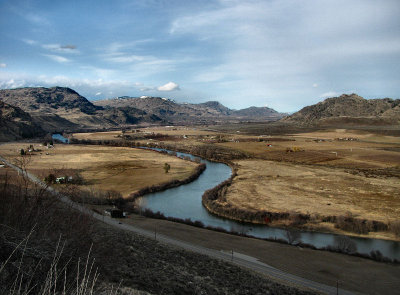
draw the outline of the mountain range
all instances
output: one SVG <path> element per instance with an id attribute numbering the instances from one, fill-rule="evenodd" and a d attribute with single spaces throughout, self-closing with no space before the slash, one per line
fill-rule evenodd
<path id="1" fill-rule="evenodd" d="M 101 100 L 92 102 L 97 106 L 103 107 L 106 110 L 112 109 L 131 108 L 138 109 L 154 115 L 161 119 L 162 121 L 176 124 L 195 123 L 209 123 L 221 121 L 275 121 L 280 119 L 286 115 L 278 112 L 270 108 L 264 107 L 253 107 L 241 110 L 233 110 L 226 107 L 216 101 L 211 101 L 199 104 L 177 103 L 171 99 L 143 96 L 138 98 L 128 97 Z"/>
<path id="2" fill-rule="evenodd" d="M 14 140 L 23 138 L 41 136 L 47 133 L 62 132 L 73 132 L 93 130 L 105 130 L 115 128 L 122 128 L 138 124 L 176 125 L 232 123 L 243 122 L 266 122 L 275 121 L 279 124 L 298 126 L 330 127 L 341 126 L 400 126 L 400 100 L 387 98 L 381 99 L 365 99 L 355 94 L 345 94 L 338 97 L 330 98 L 316 104 L 306 107 L 291 115 L 284 114 L 267 107 L 251 107 L 240 110 L 233 110 L 228 108 L 216 101 L 211 101 L 197 104 L 183 103 L 177 103 L 170 99 L 144 96 L 140 97 L 121 97 L 94 101 L 90 101 L 70 88 L 58 87 L 48 88 L 35 87 L 31 88 L 4 89 L 0 91 L 0 141 Z"/>
<path id="3" fill-rule="evenodd" d="M 211 124 L 221 122 L 259 121 L 271 121 L 278 120 L 286 115 L 266 107 L 260 108 L 253 107 L 238 111 L 230 109 L 215 101 L 198 104 L 177 103 L 172 100 L 158 97 L 142 97 L 138 98 L 126 97 L 96 101 L 91 102 L 70 88 L 58 87 L 49 88 L 39 87 L 27 87 L 29 88 L 6 89 L 0 90 L 0 123 L 1 140 L 12 140 L 27 137 L 38 136 L 44 133 L 50 133 L 68 131 L 74 132 L 78 131 L 106 129 L 124 127 L 135 124 L 162 124 L 166 125 L 191 124 Z"/>

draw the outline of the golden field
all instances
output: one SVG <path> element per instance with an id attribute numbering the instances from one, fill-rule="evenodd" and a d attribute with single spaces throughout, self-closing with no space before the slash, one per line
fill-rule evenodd
<path id="1" fill-rule="evenodd" d="M 26 169 L 34 174 L 43 177 L 51 173 L 61 176 L 66 172 L 70 174 L 79 172 L 85 180 L 85 185 L 81 187 L 88 190 L 92 189 L 105 191 L 112 190 L 119 192 L 125 197 L 141 188 L 166 182 L 176 179 L 183 180 L 193 173 L 197 164 L 171 156 L 161 154 L 156 152 L 130 148 L 83 145 L 72 145 L 56 144 L 54 148 L 48 149 L 38 144 L 33 144 L 35 149 L 42 151 L 33 152 L 31 156 L 23 156 L 27 164 Z M 14 162 L 22 160 L 19 154 L 21 148 L 26 149 L 31 143 L 12 143 L 0 145 L 0 154 Z M 165 173 L 164 168 L 164 163 L 169 163 L 171 167 L 169 173 Z"/>
<path id="2" fill-rule="evenodd" d="M 364 219 L 381 221 L 387 223 L 397 221 L 400 215 L 400 181 L 393 177 L 388 178 L 384 177 L 370 178 L 363 176 L 351 174 L 343 170 L 324 167 L 312 167 L 305 165 L 282 163 L 270 161 L 244 160 L 235 162 L 238 167 L 238 174 L 235 178 L 232 185 L 227 189 L 226 202 L 241 209 L 262 210 L 273 212 L 288 212 L 327 216 L 351 216 Z"/>
<path id="3" fill-rule="evenodd" d="M 247 135 L 243 132 L 220 132 L 213 130 L 212 126 L 203 128 L 185 127 L 154 127 L 141 129 L 141 133 L 146 134 L 160 133 L 171 136 L 160 140 L 152 139 L 152 143 L 162 143 L 182 147 L 188 150 L 193 146 L 214 145 L 244 152 L 250 157 L 246 159 L 232 160 L 237 168 L 237 175 L 226 192 L 224 205 L 252 211 L 263 210 L 271 212 L 284 212 L 310 214 L 315 222 L 324 216 L 351 216 L 355 218 L 380 221 L 389 224 L 399 220 L 400 210 L 400 137 L 370 133 L 366 131 L 342 129 L 334 129 L 288 135 Z M 74 134 L 74 137 L 88 139 L 117 139 L 121 131 L 86 134 Z M 316 222 L 308 226 L 315 229 L 342 232 L 334 227 L 332 223 Z M 392 239 L 399 239 L 391 232 L 373 232 L 368 236 Z M 286 225 L 284 221 L 276 226 Z"/>

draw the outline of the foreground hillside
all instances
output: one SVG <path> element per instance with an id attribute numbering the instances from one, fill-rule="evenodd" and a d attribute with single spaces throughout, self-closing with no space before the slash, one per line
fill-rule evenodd
<path id="1" fill-rule="evenodd" d="M 60 294 L 65 287 L 66 294 L 75 294 L 76 288 L 86 290 L 78 294 L 98 294 L 102 288 L 109 292 L 102 294 L 138 294 L 137 289 L 155 294 L 312 294 L 275 283 L 261 276 L 228 263 L 197 254 L 170 247 L 151 239 L 110 227 L 70 208 L 56 201 L 42 189 L 26 182 L 7 167 L 0 171 L 0 225 L 0 294 L 13 294 L 12 290 L 17 286 L 26 294 L 48 294 Z M 119 285 L 120 292 L 114 293 L 111 288 L 116 289 Z"/>
<path id="2" fill-rule="evenodd" d="M 330 126 L 339 125 L 364 125 L 368 126 L 375 125 L 396 125 L 400 124 L 400 99 L 394 100 L 389 98 L 379 99 L 371 99 L 367 100 L 355 94 L 344 94 L 339 97 L 329 98 L 314 105 L 308 106 L 280 121 L 285 122 L 307 125 Z"/>

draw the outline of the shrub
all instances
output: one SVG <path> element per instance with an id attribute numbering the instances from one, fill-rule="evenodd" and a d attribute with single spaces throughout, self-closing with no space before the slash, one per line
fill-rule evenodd
<path id="1" fill-rule="evenodd" d="M 400 221 L 395 221 L 390 223 L 390 231 L 393 232 L 398 238 L 400 235 Z"/>
<path id="2" fill-rule="evenodd" d="M 335 236 L 335 243 L 334 247 L 340 252 L 345 253 L 354 253 L 357 251 L 357 247 L 356 243 L 349 238 L 345 236 Z"/>

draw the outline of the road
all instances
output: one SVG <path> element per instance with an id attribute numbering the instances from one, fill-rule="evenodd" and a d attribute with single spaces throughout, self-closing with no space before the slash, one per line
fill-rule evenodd
<path id="1" fill-rule="evenodd" d="M 238 265 L 268 276 L 279 281 L 303 288 L 307 288 L 325 294 L 334 294 L 349 295 L 355 293 L 309 280 L 284 272 L 259 261 L 256 258 L 233 252 L 229 253 L 216 250 L 193 244 L 150 231 L 131 225 L 126 224 L 110 217 L 99 214 L 71 200 L 43 182 L 34 175 L 10 163 L 0 155 L 0 160 L 10 167 L 16 170 L 21 174 L 27 177 L 33 182 L 47 189 L 53 195 L 63 202 L 67 204 L 71 207 L 83 213 L 91 215 L 96 219 L 114 227 L 139 234 L 156 240 L 160 242 L 178 247 L 197 253 Z"/>

